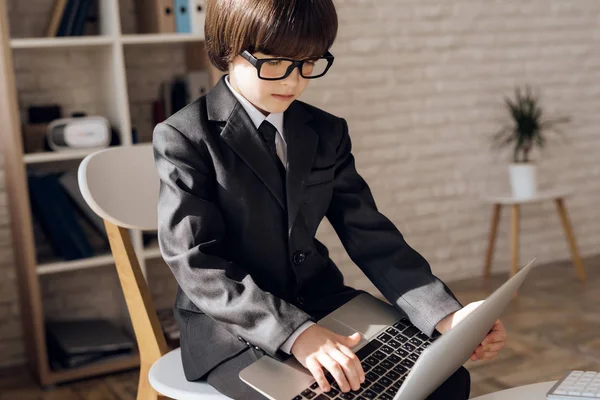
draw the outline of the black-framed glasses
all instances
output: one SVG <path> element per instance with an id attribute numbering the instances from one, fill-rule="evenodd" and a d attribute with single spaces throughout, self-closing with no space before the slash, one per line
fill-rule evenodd
<path id="1" fill-rule="evenodd" d="M 302 77 L 308 79 L 313 79 L 321 77 L 326 74 L 333 63 L 334 57 L 329 51 L 324 55 L 320 57 L 301 60 L 296 60 L 285 58 L 257 58 L 245 49 L 240 55 L 252 64 L 257 70 L 258 78 L 265 80 L 279 80 L 284 79 L 290 75 L 295 68 L 298 68 Z"/>

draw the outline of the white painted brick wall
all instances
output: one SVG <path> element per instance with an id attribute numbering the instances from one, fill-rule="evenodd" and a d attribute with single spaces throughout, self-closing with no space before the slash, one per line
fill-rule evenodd
<path id="1" fill-rule="evenodd" d="M 541 89 L 543 105 L 549 115 L 569 115 L 573 122 L 565 129 L 569 143 L 553 140 L 539 161 L 542 187 L 564 186 L 574 191 L 567 204 L 583 256 L 599 252 L 600 147 L 600 3 L 593 0 L 480 1 L 406 0 L 337 0 L 340 22 L 338 39 L 332 50 L 337 59 L 328 76 L 311 83 L 302 99 L 348 119 L 358 169 L 369 183 L 380 210 L 396 224 L 408 242 L 428 259 L 435 273 L 445 280 L 479 276 L 487 243 L 491 207 L 480 200 L 480 193 L 507 188 L 507 154 L 491 151 L 489 137 L 506 119 L 502 96 L 512 95 L 514 86 L 529 83 Z M 67 112 L 78 110 L 95 111 L 95 65 L 82 50 L 54 50 L 46 52 L 20 50 L 15 54 L 20 106 L 59 99 Z M 112 295 L 118 287 L 112 267 L 43 277 L 44 308 L 47 316 L 114 316 L 122 313 L 121 302 Z M 149 140 L 151 102 L 157 94 L 159 81 L 183 70 L 181 46 L 128 47 L 125 52 L 132 120 L 142 139 Z M 0 364 L 13 364 L 24 360 L 3 173 L 0 180 L 0 355 Z M 570 257 L 554 205 L 541 203 L 522 207 L 522 260 L 536 256 L 541 263 Z M 51 0 L 34 0 L 39 7 L 22 6 L 21 1 L 10 0 L 11 33 L 15 36 L 40 35 L 44 27 Z M 323 224 L 318 235 L 330 248 L 332 257 L 344 271 L 351 285 L 372 289 L 357 267 L 352 264 L 327 221 Z M 171 307 L 175 285 L 167 267 L 159 260 L 149 263 L 150 288 L 158 307 Z M 509 262 L 508 209 L 502 216 L 493 271 L 506 271 Z M 135 32 L 132 2 L 126 1 L 121 10 L 124 33 Z M 567 269 L 565 279 L 576 279 L 573 271 Z M 65 87 L 66 76 L 73 84 Z"/>

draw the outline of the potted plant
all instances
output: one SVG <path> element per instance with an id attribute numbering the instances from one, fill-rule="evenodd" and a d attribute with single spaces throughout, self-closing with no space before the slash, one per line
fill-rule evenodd
<path id="1" fill-rule="evenodd" d="M 535 146 L 542 148 L 546 145 L 546 132 L 551 131 L 561 134 L 563 133 L 556 127 L 569 121 L 569 117 L 562 117 L 550 119 L 545 119 L 538 98 L 532 91 L 530 86 L 526 86 L 524 91 L 517 87 L 515 91 L 515 99 L 504 98 L 512 121 L 501 129 L 494 135 L 493 140 L 496 147 L 513 146 L 512 162 L 509 166 L 510 180 L 513 196 L 518 197 L 533 197 L 537 191 L 537 167 L 531 159 L 531 153 Z"/>

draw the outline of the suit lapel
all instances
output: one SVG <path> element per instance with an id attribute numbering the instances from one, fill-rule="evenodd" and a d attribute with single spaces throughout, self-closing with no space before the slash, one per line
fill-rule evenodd
<path id="1" fill-rule="evenodd" d="M 287 145 L 287 154 L 288 166 L 286 187 L 287 191 L 288 220 L 290 230 L 293 225 L 301 203 L 300 202 L 303 196 L 305 180 L 312 166 L 318 143 L 318 134 L 306 123 L 313 117 L 297 102 L 293 102 L 285 113 L 284 120 L 284 127 Z"/>
<path id="2" fill-rule="evenodd" d="M 207 95 L 207 107 L 208 119 L 212 121 L 227 121 L 221 133 L 222 138 L 253 171 L 266 186 L 279 203 L 281 207 L 285 209 L 285 200 L 283 183 L 267 147 L 249 116 L 226 85 L 223 76 L 217 84 Z"/>

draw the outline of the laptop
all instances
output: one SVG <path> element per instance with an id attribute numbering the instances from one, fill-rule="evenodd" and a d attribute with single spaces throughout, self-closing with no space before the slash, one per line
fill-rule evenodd
<path id="1" fill-rule="evenodd" d="M 366 293 L 361 294 L 318 321 L 319 325 L 346 336 L 358 331 L 361 335 L 361 341 L 352 349 L 361 361 L 365 374 L 365 380 L 359 391 L 342 393 L 330 374 L 326 374 L 333 390 L 323 393 L 310 373 L 292 356 L 283 363 L 265 355 L 240 372 L 240 379 L 268 398 L 275 400 L 312 400 L 349 399 L 416 400 L 425 399 L 466 362 L 491 329 L 517 291 L 532 268 L 535 260 L 532 260 L 516 274 L 493 293 L 475 310 L 448 332 L 435 338 L 430 338 L 414 326 L 398 309 Z"/>

